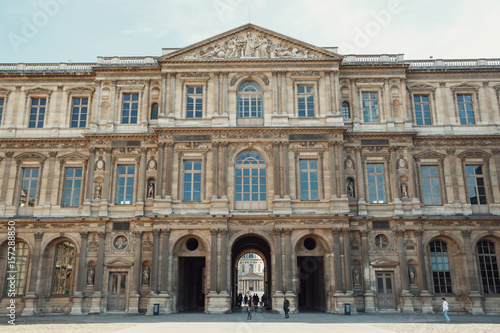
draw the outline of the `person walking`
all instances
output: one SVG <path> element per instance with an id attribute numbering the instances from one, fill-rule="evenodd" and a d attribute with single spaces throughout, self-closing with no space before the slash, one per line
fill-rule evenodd
<path id="1" fill-rule="evenodd" d="M 285 318 L 289 318 L 289 308 L 290 304 L 289 300 L 286 299 L 286 297 L 284 298 L 283 309 L 285 314 Z"/>
<path id="2" fill-rule="evenodd" d="M 446 323 L 450 323 L 451 321 L 447 314 L 449 309 L 449 304 L 444 297 L 442 299 L 441 297 L 443 307 L 443 311 L 445 319 L 446 319 Z"/>
<path id="3" fill-rule="evenodd" d="M 248 302 L 247 313 L 247 320 L 251 320 L 252 318 L 252 313 L 253 311 L 252 306 L 252 302 Z"/>

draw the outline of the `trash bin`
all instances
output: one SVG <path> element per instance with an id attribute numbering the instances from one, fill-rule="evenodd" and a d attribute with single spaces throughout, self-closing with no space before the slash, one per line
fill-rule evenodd
<path id="1" fill-rule="evenodd" d="M 351 315 L 351 305 L 349 303 L 345 303 L 345 315 Z"/>
<path id="2" fill-rule="evenodd" d="M 157 303 L 155 303 L 153 309 L 153 315 L 159 315 L 159 304 Z"/>

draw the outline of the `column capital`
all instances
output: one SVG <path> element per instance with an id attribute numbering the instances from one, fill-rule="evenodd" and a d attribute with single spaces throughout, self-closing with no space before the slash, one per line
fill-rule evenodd
<path id="1" fill-rule="evenodd" d="M 165 229 L 162 229 L 162 232 L 165 237 L 169 237 L 171 233 L 171 229 L 167 229 L 169 228 Z"/>
<path id="2" fill-rule="evenodd" d="M 226 229 L 219 229 L 219 234 L 220 232 L 221 236 L 226 236 L 228 234 L 228 230 Z"/>
<path id="3" fill-rule="evenodd" d="M 217 236 L 218 232 L 218 230 L 216 229 L 210 229 L 210 232 L 211 236 Z"/>
<path id="4" fill-rule="evenodd" d="M 41 240 L 43 237 L 44 233 L 42 232 L 37 232 L 35 233 L 34 234 L 35 240 Z"/>
<path id="5" fill-rule="evenodd" d="M 343 231 L 339 228 L 332 228 L 332 232 L 333 236 L 339 236 L 341 231 Z"/>
<path id="6" fill-rule="evenodd" d="M 158 237 L 160 233 L 160 229 L 154 229 L 152 230 L 153 236 L 154 237 Z"/>
<path id="7" fill-rule="evenodd" d="M 422 237 L 424 232 L 422 231 L 424 230 L 415 230 L 414 232 L 417 237 Z"/>
<path id="8" fill-rule="evenodd" d="M 464 239 L 465 238 L 470 238 L 471 236 L 472 231 L 470 230 L 462 230 L 461 233 Z"/>
<path id="9" fill-rule="evenodd" d="M 292 229 L 284 229 L 284 231 L 283 231 L 286 236 L 291 236 L 292 232 Z"/>
<path id="10" fill-rule="evenodd" d="M 396 230 L 395 232 L 396 236 L 401 237 L 403 237 L 405 233 L 405 231 L 403 230 Z"/>
<path id="11" fill-rule="evenodd" d="M 79 233 L 81 237 L 81 239 L 88 239 L 89 233 L 90 232 L 85 231 L 83 232 L 81 232 Z"/>
<path id="12" fill-rule="evenodd" d="M 99 239 L 103 239 L 105 238 L 107 233 L 103 231 L 98 231 L 100 232 L 97 232 Z"/>
<path id="13" fill-rule="evenodd" d="M 368 236 L 369 232 L 368 230 L 362 230 L 360 231 L 361 237 L 366 238 Z"/>
<path id="14" fill-rule="evenodd" d="M 133 234 L 135 237 L 139 239 L 142 238 L 143 232 L 144 231 L 134 231 Z"/>
<path id="15" fill-rule="evenodd" d="M 12 151 L 7 151 L 9 152 L 5 152 L 5 157 L 8 158 L 12 158 L 14 154 L 14 152 Z"/>

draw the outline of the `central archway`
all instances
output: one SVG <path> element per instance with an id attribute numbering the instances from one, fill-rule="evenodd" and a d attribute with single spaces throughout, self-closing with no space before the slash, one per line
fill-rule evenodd
<path id="1" fill-rule="evenodd" d="M 239 261 L 245 254 L 254 253 L 261 257 L 264 263 L 264 295 L 267 300 L 266 303 L 266 308 L 272 308 L 272 296 L 271 298 L 272 284 L 271 249 L 267 241 L 259 235 L 253 234 L 248 234 L 237 238 L 232 247 L 231 263 L 232 271 L 231 279 L 232 293 L 232 308 L 235 308 L 238 304 L 237 299 L 239 291 L 238 280 L 238 265 Z"/>

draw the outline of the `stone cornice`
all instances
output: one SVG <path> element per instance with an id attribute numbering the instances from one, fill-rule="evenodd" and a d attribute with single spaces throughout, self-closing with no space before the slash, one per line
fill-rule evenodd
<path id="1" fill-rule="evenodd" d="M 435 147 L 444 146 L 463 147 L 468 146 L 478 147 L 500 145 L 500 136 L 487 135 L 483 136 L 476 135 L 474 136 L 459 136 L 437 137 L 425 137 L 421 136 L 416 138 L 414 143 L 416 147 Z"/>

